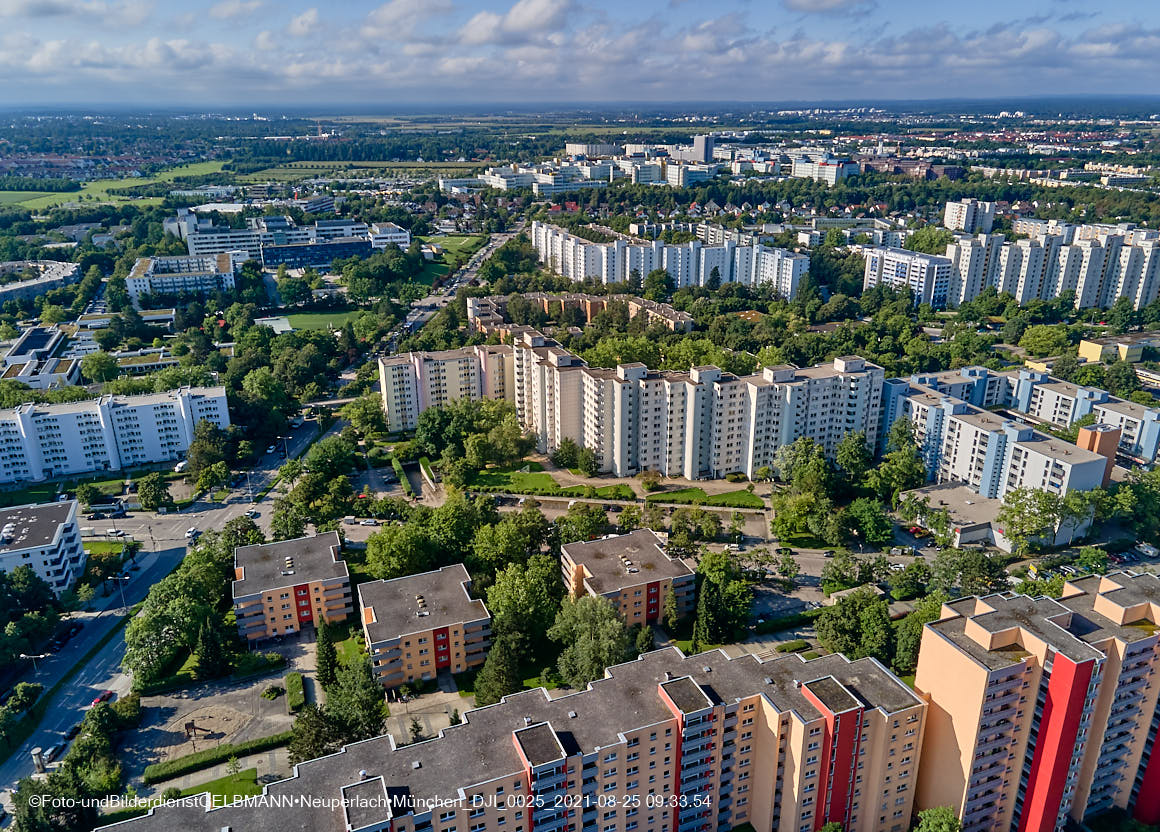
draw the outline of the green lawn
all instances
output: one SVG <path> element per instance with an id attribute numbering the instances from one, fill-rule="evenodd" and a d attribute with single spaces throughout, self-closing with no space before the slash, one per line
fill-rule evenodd
<path id="1" fill-rule="evenodd" d="M 358 316 L 358 311 L 340 312 L 293 313 L 287 316 L 290 324 L 294 329 L 323 330 L 331 328 L 340 328 L 348 321 Z"/>
<path id="2" fill-rule="evenodd" d="M 50 192 L 24 191 L 0 191 L 0 205 L 9 204 L 16 204 L 28 201 L 52 196 L 57 197 L 64 196 L 65 194 Z"/>
<path id="3" fill-rule="evenodd" d="M 84 550 L 89 554 L 118 554 L 122 552 L 124 548 L 124 544 L 119 541 L 112 541 L 90 540 L 86 539 L 83 546 Z"/>
<path id="4" fill-rule="evenodd" d="M 480 490 L 493 488 L 517 490 L 521 488 L 527 488 L 538 491 L 557 490 L 559 486 L 550 474 L 544 473 L 540 464 L 535 462 L 528 462 L 509 468 L 490 468 L 474 473 L 470 487 Z M 526 473 L 523 468 L 529 469 Z"/>
<path id="5" fill-rule="evenodd" d="M 760 497 L 744 489 L 709 495 L 702 489 L 698 487 L 691 487 L 672 491 L 656 492 L 647 496 L 645 501 L 654 502 L 704 505 L 710 506 L 761 509 L 765 508 L 765 501 Z"/>
<path id="6" fill-rule="evenodd" d="M 332 633 L 337 654 L 341 663 L 348 664 L 361 660 L 365 653 L 365 640 L 362 630 L 351 621 L 344 624 L 332 625 Z"/>
<path id="7" fill-rule="evenodd" d="M 257 768 L 249 768 L 241 771 L 235 775 L 229 775 L 197 786 L 193 786 L 182 790 L 182 797 L 209 792 L 220 800 L 214 805 L 221 805 L 228 798 L 253 796 L 261 794 L 262 788 L 257 782 Z"/>
<path id="8" fill-rule="evenodd" d="M 450 267 L 448 264 L 434 260 L 429 261 L 425 261 L 421 272 L 416 278 L 416 282 L 428 286 L 432 285 L 437 278 L 445 277 L 450 272 Z"/>
<path id="9" fill-rule="evenodd" d="M 440 235 L 421 238 L 421 242 L 440 246 L 451 256 L 462 255 L 465 259 L 483 246 L 487 238 L 481 235 Z"/>
<path id="10" fill-rule="evenodd" d="M 197 176 L 220 172 L 224 163 L 220 161 L 209 161 L 178 166 L 149 177 L 131 177 L 120 179 L 97 180 L 83 184 L 81 191 L 56 193 L 24 192 L 22 199 L 0 198 L 0 202 L 18 203 L 30 209 L 36 210 L 70 202 L 78 202 L 85 196 L 88 201 L 105 202 L 132 202 L 138 205 L 152 205 L 161 203 L 161 198 L 142 198 L 138 199 L 110 194 L 110 190 L 172 181 L 181 176 Z M 18 192 L 2 192 L 6 194 L 14 194 Z"/>

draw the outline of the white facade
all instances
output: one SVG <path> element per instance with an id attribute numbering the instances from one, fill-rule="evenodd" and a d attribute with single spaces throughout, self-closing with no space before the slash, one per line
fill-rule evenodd
<path id="1" fill-rule="evenodd" d="M 409 231 L 393 223 L 386 223 L 375 223 L 370 228 L 370 238 L 372 247 L 378 249 L 384 249 L 389 246 L 393 245 L 405 250 L 411 245 L 411 235 Z"/>
<path id="2" fill-rule="evenodd" d="M 956 307 L 973 299 L 987 286 L 994 285 L 994 276 L 997 270 L 1004 238 L 1002 234 L 984 235 L 977 237 L 961 237 L 947 246 L 946 257 L 951 260 L 953 269 L 947 303 L 949 307 Z"/>
<path id="3" fill-rule="evenodd" d="M 33 481 L 181 459 L 189 448 L 196 424 L 204 419 L 224 429 L 230 424 L 224 387 L 206 388 L 182 388 L 164 393 L 132 396 L 104 396 L 98 399 L 62 404 L 26 404 L 0 412 L 0 483 Z"/>
<path id="4" fill-rule="evenodd" d="M 84 572 L 86 559 L 77 522 L 78 502 L 73 500 L 62 502 L 29 505 L 0 509 L 0 572 L 10 573 L 19 566 L 27 566 L 50 586 L 57 595 L 72 585 Z"/>
<path id="5" fill-rule="evenodd" d="M 988 233 L 992 230 L 995 214 L 995 203 L 989 202 L 981 202 L 976 199 L 970 198 L 960 201 L 946 203 L 944 211 L 944 226 L 949 229 L 963 231 L 970 234 L 979 233 Z"/>
<path id="6" fill-rule="evenodd" d="M 126 280 L 126 290 L 134 306 L 139 306 L 142 297 L 156 295 L 209 294 L 220 291 L 231 291 L 234 287 L 234 269 L 245 257 L 238 251 L 232 255 L 155 257 L 138 259 Z"/>
<path id="7" fill-rule="evenodd" d="M 803 156 L 792 160 L 791 176 L 795 178 L 807 178 L 833 185 L 851 175 L 857 175 L 860 171 L 858 164 L 852 161 L 833 158 L 828 156 L 818 157 Z"/>
<path id="8" fill-rule="evenodd" d="M 707 285 L 716 267 L 720 283 L 737 282 L 752 286 L 771 283 L 784 298 L 792 299 L 809 268 L 810 259 L 806 255 L 757 244 L 742 246 L 728 239 L 720 246 L 706 246 L 700 240 L 678 245 L 669 245 L 660 240 L 641 241 L 619 238 L 610 243 L 594 243 L 549 224 L 534 222 L 531 231 L 532 241 L 542 261 L 550 268 L 565 277 L 577 281 L 593 278 L 605 283 L 624 283 L 639 280 L 655 269 L 665 269 L 678 287 Z"/>
<path id="9" fill-rule="evenodd" d="M 864 290 L 883 283 L 895 289 L 909 288 L 913 291 L 916 304 L 929 303 L 936 309 L 945 309 L 948 303 L 954 270 L 952 260 L 947 257 L 916 252 L 903 249 L 867 248 L 864 252 L 865 261 Z"/>
<path id="10" fill-rule="evenodd" d="M 514 401 L 512 355 L 511 346 L 482 345 L 438 352 L 417 352 L 379 358 L 380 391 L 389 431 L 395 432 L 414 429 L 420 414 L 429 407 L 442 405 L 454 400 L 490 398 Z"/>

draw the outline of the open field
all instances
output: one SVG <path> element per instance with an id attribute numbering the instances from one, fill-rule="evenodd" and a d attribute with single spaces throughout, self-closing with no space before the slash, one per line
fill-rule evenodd
<path id="1" fill-rule="evenodd" d="M 358 316 L 358 311 L 337 311 L 331 312 L 296 313 L 286 316 L 294 329 L 323 330 L 333 327 L 337 329 L 343 326 L 346 322 Z"/>
<path id="2" fill-rule="evenodd" d="M 708 495 L 702 488 L 692 487 L 671 491 L 654 492 L 646 497 L 646 501 L 651 502 L 690 504 L 710 506 L 761 509 L 765 508 L 765 501 L 760 497 L 744 489 L 716 494 Z"/>
<path id="3" fill-rule="evenodd" d="M 447 275 L 456 260 L 466 261 L 486 243 L 487 237 L 480 235 L 436 235 L 418 238 L 418 242 L 438 245 L 444 249 L 444 253 L 440 259 L 426 261 L 418 279 L 420 283 L 431 285 L 436 278 L 440 278 Z"/>
<path id="4" fill-rule="evenodd" d="M 124 202 L 131 201 L 137 204 L 160 204 L 160 198 L 145 198 L 137 199 L 109 194 L 110 190 L 170 181 L 182 176 L 196 176 L 221 172 L 223 161 L 210 161 L 178 166 L 149 177 L 133 177 L 118 179 L 95 180 L 85 184 L 80 191 L 57 193 L 0 191 L 0 204 L 19 204 L 33 210 L 44 209 L 67 203 L 84 201 L 109 202 Z"/>

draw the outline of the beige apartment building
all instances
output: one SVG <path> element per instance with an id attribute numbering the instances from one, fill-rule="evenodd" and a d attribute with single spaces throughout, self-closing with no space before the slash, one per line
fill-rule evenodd
<path id="1" fill-rule="evenodd" d="M 836 654 L 805 662 L 794 654 L 762 662 L 752 655 L 730 660 L 721 650 L 687 657 L 672 647 L 611 668 L 585 690 L 553 698 L 543 688 L 510 695 L 498 704 L 464 713 L 463 721 L 430 740 L 400 747 L 390 735 L 351 745 L 328 757 L 298 764 L 292 777 L 266 786 L 264 804 L 251 801 L 212 810 L 173 802 L 125 825 L 125 830 L 314 830 L 318 832 L 513 832 L 532 828 L 538 832 L 714 832 L 747 823 L 764 832 L 813 832 L 832 821 L 852 832 L 902 832 L 910 826 L 927 704 L 872 658 L 849 661 Z M 279 809 L 277 801 L 292 795 L 314 799 Z"/>
<path id="2" fill-rule="evenodd" d="M 598 540 L 567 544 L 561 547 L 561 567 L 566 590 L 572 599 L 588 595 L 606 597 L 615 604 L 621 617 L 627 625 L 654 625 L 662 619 L 669 594 L 675 595 L 678 618 L 691 613 L 695 604 L 695 574 L 684 562 L 666 554 L 661 539 L 650 529 L 641 529 L 622 535 L 610 535 Z"/>
<path id="3" fill-rule="evenodd" d="M 235 550 L 235 579 L 232 585 L 233 602 L 239 633 L 250 642 L 274 636 L 296 633 L 309 626 L 344 620 L 353 612 L 350 578 L 346 563 L 341 557 L 341 543 L 337 531 L 277 542 L 239 547 Z"/>
<path id="4" fill-rule="evenodd" d="M 393 579 L 361 583 L 358 587 L 362 626 L 375 677 L 386 687 L 435 678 L 439 671 L 459 673 L 483 664 L 490 641 L 490 616 L 483 602 L 470 596 L 471 577 L 461 563 L 430 572 Z"/>
<path id="5" fill-rule="evenodd" d="M 1117 806 L 1147 824 L 1160 823 L 1160 755 L 1154 755 L 1159 687 L 1155 679 L 1160 662 L 1160 579 L 1122 572 L 1103 576 L 1088 576 L 1068 582 L 1059 601 L 1008 594 L 959 599 L 944 606 L 941 619 L 925 626 L 914 687 L 929 705 L 918 791 L 918 808 L 949 805 L 961 816 L 964 831 L 1003 830 L 1051 832 Z"/>

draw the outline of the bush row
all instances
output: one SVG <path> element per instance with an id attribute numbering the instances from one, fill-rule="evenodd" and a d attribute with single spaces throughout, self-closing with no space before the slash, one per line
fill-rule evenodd
<path id="1" fill-rule="evenodd" d="M 287 700 L 287 706 L 291 713 L 295 713 L 301 709 L 306 703 L 303 677 L 301 673 L 293 672 L 286 675 L 284 685 L 286 690 Z"/>
<path id="2" fill-rule="evenodd" d="M 144 783 L 148 785 L 198 771 L 226 762 L 232 757 L 240 758 L 246 755 L 257 753 L 286 745 L 291 741 L 292 730 L 277 734 L 258 738 L 235 744 L 227 743 L 177 758 L 147 766 L 143 776 Z"/>
<path id="3" fill-rule="evenodd" d="M 759 634 L 767 634 L 794 627 L 806 625 L 813 622 L 822 612 L 822 608 L 816 608 L 793 614 L 765 620 L 764 622 L 754 625 L 755 632 Z"/>

